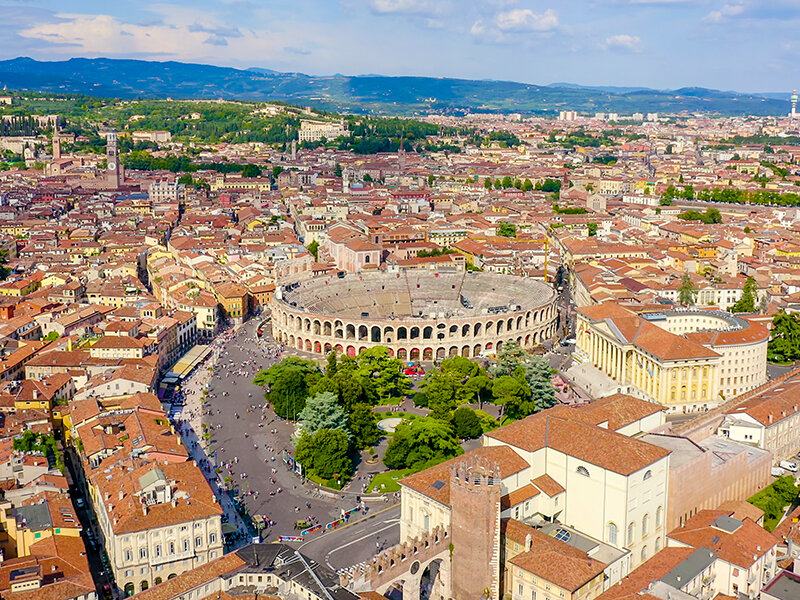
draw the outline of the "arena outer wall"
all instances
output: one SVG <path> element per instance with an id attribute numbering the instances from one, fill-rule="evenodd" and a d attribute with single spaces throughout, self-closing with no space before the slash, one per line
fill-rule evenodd
<path id="1" fill-rule="evenodd" d="M 326 354 L 335 349 L 339 353 L 354 356 L 369 348 L 386 345 L 394 356 L 403 360 L 439 360 L 457 355 L 472 358 L 498 352 L 506 341 L 517 341 L 523 348 L 532 349 L 553 338 L 557 334 L 558 316 L 555 291 L 545 283 L 509 276 L 485 275 L 492 278 L 503 277 L 513 290 L 515 280 L 522 286 L 540 285 L 545 301 L 517 304 L 500 314 L 486 314 L 476 310 L 474 315 L 447 317 L 401 316 L 361 317 L 347 316 L 331 311 L 316 311 L 307 309 L 299 303 L 294 307 L 280 294 L 276 294 L 271 304 L 273 337 L 278 341 L 296 349 L 317 354 Z M 318 291 L 325 285 L 323 278 L 302 282 L 304 286 L 319 286 Z M 336 277 L 331 277 L 328 282 L 335 282 Z M 469 275 L 483 277 L 481 273 Z"/>

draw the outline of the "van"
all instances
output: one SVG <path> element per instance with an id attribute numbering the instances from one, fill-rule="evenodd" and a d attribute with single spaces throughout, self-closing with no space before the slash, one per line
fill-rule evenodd
<path id="1" fill-rule="evenodd" d="M 771 470 L 771 475 L 774 477 L 781 477 L 785 475 L 786 471 L 780 467 L 772 467 Z"/>
<path id="2" fill-rule="evenodd" d="M 784 460 L 779 463 L 780 467 L 786 470 L 794 473 L 798 471 L 798 467 L 796 463 L 792 461 L 788 461 Z"/>

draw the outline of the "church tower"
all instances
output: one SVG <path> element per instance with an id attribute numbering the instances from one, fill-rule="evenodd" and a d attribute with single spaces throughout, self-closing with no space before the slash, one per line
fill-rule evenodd
<path id="1" fill-rule="evenodd" d="M 60 135 L 58 129 L 58 125 L 54 126 L 52 142 L 52 153 L 54 162 L 61 159 L 61 144 Z"/>
<path id="2" fill-rule="evenodd" d="M 121 180 L 121 168 L 119 164 L 119 160 L 117 133 L 113 131 L 106 134 L 107 142 L 106 148 L 107 168 L 107 177 L 110 189 L 119 189 Z"/>

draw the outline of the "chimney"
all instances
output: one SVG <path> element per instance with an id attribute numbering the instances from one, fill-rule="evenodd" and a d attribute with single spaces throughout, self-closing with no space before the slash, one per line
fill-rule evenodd
<path id="1" fill-rule="evenodd" d="M 33 399 L 36 400 L 38 399 L 39 393 L 38 389 L 34 388 L 33 393 Z"/>
<path id="2" fill-rule="evenodd" d="M 525 541 L 525 552 L 529 552 L 531 550 L 532 544 L 532 537 L 530 533 L 529 532 L 526 536 Z"/>
<path id="3" fill-rule="evenodd" d="M 770 413 L 768 418 L 769 424 L 772 424 L 773 422 L 773 415 L 774 414 Z"/>
<path id="4" fill-rule="evenodd" d="M 146 503 L 142 503 L 142 512 L 143 516 L 147 516 L 148 512 L 148 507 Z"/>
<path id="5" fill-rule="evenodd" d="M 118 498 L 120 501 L 124 499 L 124 492 L 121 488 L 118 493 Z"/>

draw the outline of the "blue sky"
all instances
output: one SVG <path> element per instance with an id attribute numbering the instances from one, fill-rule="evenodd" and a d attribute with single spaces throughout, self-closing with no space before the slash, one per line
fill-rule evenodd
<path id="1" fill-rule="evenodd" d="M 101 56 L 185 61 L 237 67 L 260 67 L 313 74 L 355 74 L 418 75 L 510 80 L 534 83 L 570 82 L 588 85 L 647 86 L 661 88 L 699 86 L 746 91 L 787 91 L 800 86 L 800 0 L 216 0 L 140 1 L 123 0 L 0 0 L 0 58 L 27 56 L 44 60 Z"/>

